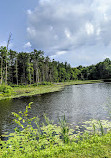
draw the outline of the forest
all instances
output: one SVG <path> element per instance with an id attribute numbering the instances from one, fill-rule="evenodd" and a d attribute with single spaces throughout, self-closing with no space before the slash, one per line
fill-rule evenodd
<path id="1" fill-rule="evenodd" d="M 25 52 L 19 52 L 19 53 L 10 49 L 11 50 L 7 50 L 7 47 L 0 46 L 0 83 L 3 84 L 3 83 L 8 84 L 26 84 L 24 85 L 31 84 L 37 84 L 43 82 L 60 82 L 74 80 L 86 80 L 109 79 L 111 76 L 111 62 L 109 58 L 107 58 L 102 62 L 100 62 L 95 65 L 88 66 L 84 67 L 80 65 L 81 66 L 75 67 L 71 67 L 66 61 L 65 63 L 53 60 L 52 60 L 47 56 L 45 57 L 43 51 L 34 49 L 35 50 L 29 53 Z"/>

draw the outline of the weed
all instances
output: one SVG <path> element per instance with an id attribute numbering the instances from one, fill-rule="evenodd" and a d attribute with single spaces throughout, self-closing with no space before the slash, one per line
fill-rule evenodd
<path id="1" fill-rule="evenodd" d="M 64 143 L 68 143 L 69 141 L 69 137 L 68 132 L 69 134 L 69 129 L 66 122 L 65 115 L 60 119 L 59 118 L 59 122 L 61 129 L 61 137 Z"/>
<path id="2" fill-rule="evenodd" d="M 93 158 L 98 157 L 100 158 L 111 157 L 111 131 L 105 134 L 103 128 L 104 128 L 103 123 L 102 121 L 97 122 L 93 121 L 93 126 L 94 134 L 89 134 L 88 132 L 84 133 L 81 135 L 79 134 L 75 136 L 70 128 L 69 130 L 66 120 L 64 115 L 60 120 L 59 118 L 59 125 L 53 124 L 50 121 L 45 115 L 46 124 L 40 124 L 40 121 L 38 117 L 30 118 L 28 116 L 28 112 L 31 108 L 31 102 L 26 108 L 24 112 L 19 112 L 19 114 L 13 112 L 13 115 L 17 118 L 13 120 L 23 129 L 16 128 L 14 133 L 9 134 L 8 139 L 9 140 L 4 141 L 0 141 L 1 146 L 0 151 L 0 157 L 3 158 L 31 158 L 42 158 L 52 158 L 50 157 L 55 158 L 59 157 L 66 158 L 64 157 L 74 158 L 78 157 L 84 158 L 82 157 Z M 101 131 L 101 135 L 97 133 L 96 132 L 97 124 Z M 32 123 L 33 122 L 35 122 L 37 128 L 33 128 Z"/>

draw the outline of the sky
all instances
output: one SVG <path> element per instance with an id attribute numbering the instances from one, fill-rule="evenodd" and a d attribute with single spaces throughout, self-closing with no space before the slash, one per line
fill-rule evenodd
<path id="1" fill-rule="evenodd" d="M 86 66 L 98 63 L 98 62 L 102 61 L 106 58 L 111 58 L 111 0 L 18 0 L 0 0 L 0 46 L 6 46 L 10 31 L 12 34 L 9 49 L 15 50 L 19 52 L 23 51 L 28 52 L 32 51 L 34 49 L 40 50 L 44 51 L 45 56 L 49 56 L 51 59 L 55 59 L 57 61 L 63 62 L 67 61 L 73 67 L 80 66 L 78 65 Z"/>

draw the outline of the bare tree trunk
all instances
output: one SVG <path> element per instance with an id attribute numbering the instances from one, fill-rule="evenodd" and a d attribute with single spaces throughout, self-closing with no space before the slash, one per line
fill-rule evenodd
<path id="1" fill-rule="evenodd" d="M 6 61 L 6 69 L 5 80 L 5 84 L 7 84 L 7 59 Z"/>
<path id="2" fill-rule="evenodd" d="M 30 86 L 31 84 L 31 78 L 30 67 L 29 68 L 29 74 Z"/>
<path id="3" fill-rule="evenodd" d="M 16 58 L 16 81 L 18 86 L 18 71 L 17 67 L 18 63 Z"/>
<path id="4" fill-rule="evenodd" d="M 49 79 L 51 83 L 52 81 L 52 77 L 51 68 L 49 71 Z"/>
<path id="5" fill-rule="evenodd" d="M 49 76 L 48 71 L 49 73 L 49 68 L 47 64 L 45 67 L 45 69 L 46 73 L 45 71 L 46 79 L 47 83 L 49 80 Z"/>
<path id="6" fill-rule="evenodd" d="M 36 71 L 33 71 L 33 85 L 35 81 L 34 78 L 34 72 Z"/>
<path id="7" fill-rule="evenodd" d="M 23 65 L 23 83 L 26 84 L 26 76 L 25 65 Z"/>
<path id="8" fill-rule="evenodd" d="M 30 67 L 31 69 L 30 58 L 29 60 L 29 76 L 30 86 L 31 84 L 31 74 Z"/>
<path id="9" fill-rule="evenodd" d="M 10 32 L 7 44 L 6 59 L 6 67 L 5 80 L 5 84 L 7 84 L 7 61 L 8 49 L 10 43 L 11 37 L 12 34 Z"/>
<path id="10" fill-rule="evenodd" d="M 39 79 L 38 68 L 38 61 L 36 61 L 36 84 L 37 84 L 39 80 L 38 77 Z"/>
<path id="11" fill-rule="evenodd" d="M 2 68 L 3 70 L 3 58 L 1 58 L 1 85 L 3 81 L 3 75 L 2 70 L 3 72 Z"/>
<path id="12" fill-rule="evenodd" d="M 37 73 L 38 75 L 37 71 L 37 67 L 36 70 L 36 85 L 37 83 Z"/>
<path id="13" fill-rule="evenodd" d="M 37 73 L 38 83 L 39 81 L 39 72 L 37 67 Z"/>
<path id="14" fill-rule="evenodd" d="M 45 71 L 44 73 L 45 69 L 44 64 L 43 62 L 42 69 L 42 79 L 43 83 L 45 80 Z"/>

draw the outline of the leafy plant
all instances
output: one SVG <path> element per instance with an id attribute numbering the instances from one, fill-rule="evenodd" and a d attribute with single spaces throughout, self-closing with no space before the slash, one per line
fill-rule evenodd
<path id="1" fill-rule="evenodd" d="M 69 129 L 66 122 L 65 115 L 60 119 L 59 118 L 59 122 L 61 129 L 61 137 L 64 143 L 68 143 L 69 141 L 69 137 L 68 132 L 69 134 Z"/>
<path id="2" fill-rule="evenodd" d="M 13 120 L 16 122 L 14 123 L 17 123 L 20 127 L 24 128 L 24 123 L 25 125 L 25 129 L 28 129 L 31 125 L 32 120 L 33 120 L 36 118 L 34 117 L 30 119 L 28 117 L 28 109 L 31 109 L 31 104 L 34 102 L 30 102 L 32 103 L 29 103 L 28 107 L 27 105 L 25 111 L 23 112 L 20 111 L 19 114 L 18 114 L 14 112 L 11 113 L 17 118 Z M 17 128 L 16 127 L 16 129 L 17 129 Z"/>
<path id="3" fill-rule="evenodd" d="M 8 85 L 1 85 L 0 88 L 0 92 L 5 96 L 10 96 L 15 93 L 12 87 Z"/>
<path id="4" fill-rule="evenodd" d="M 104 131 L 101 121 L 99 120 L 98 122 L 101 133 L 101 135 L 104 135 Z"/>
<path id="5" fill-rule="evenodd" d="M 86 132 L 81 135 L 81 134 L 76 135 L 68 126 L 64 115 L 60 120 L 59 118 L 59 126 L 55 124 L 51 124 L 53 123 L 45 116 L 44 115 L 45 123 L 40 125 L 40 121 L 38 117 L 30 118 L 28 116 L 28 111 L 31 109 L 32 101 L 26 108 L 24 112 L 19 112 L 19 114 L 13 112 L 13 115 L 17 118 L 13 120 L 19 125 L 21 129 L 17 128 L 16 128 L 14 133 L 9 134 L 8 139 L 7 141 L 1 141 L 0 144 L 1 144 L 0 149 L 0 157 L 3 158 L 35 158 L 39 157 L 46 158 L 52 158 L 63 157 L 61 158 L 70 157 L 68 158 L 85 157 L 89 158 L 92 157 L 98 157 L 100 158 L 111 157 L 111 131 L 105 134 L 103 134 L 103 130 L 104 126 L 103 122 L 101 121 L 95 123 L 95 121 L 91 122 L 93 123 L 94 134 L 93 134 Z M 97 127 L 101 128 L 101 135 L 95 132 Z M 33 128 L 32 123 L 33 122 L 35 122 L 37 128 Z"/>

